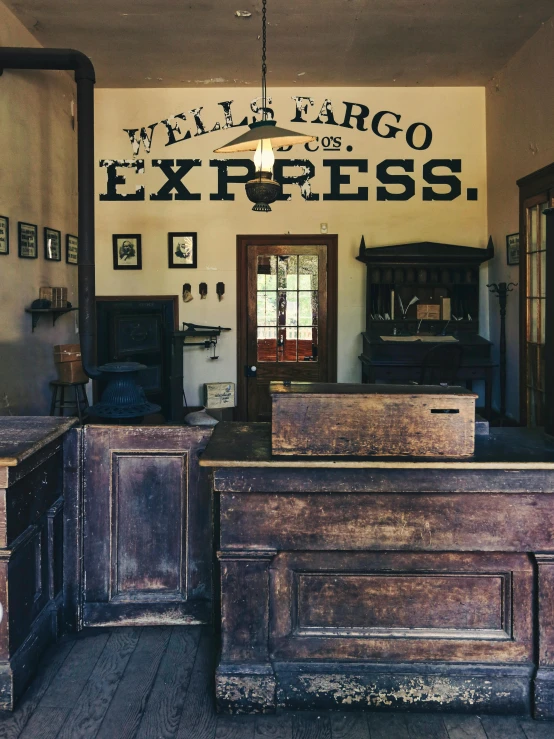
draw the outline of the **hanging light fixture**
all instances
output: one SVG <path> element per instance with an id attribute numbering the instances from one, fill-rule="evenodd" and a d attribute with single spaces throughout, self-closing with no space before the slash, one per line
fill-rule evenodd
<path id="1" fill-rule="evenodd" d="M 273 179 L 273 167 L 275 159 L 273 149 L 291 145 L 310 142 L 315 140 L 315 136 L 302 134 L 278 127 L 275 120 L 267 120 L 266 63 L 266 8 L 267 0 L 262 1 L 262 119 L 249 125 L 250 130 L 230 142 L 226 145 L 215 150 L 215 153 L 232 153 L 250 151 L 254 151 L 254 161 L 256 169 L 255 178 L 246 183 L 245 187 L 247 196 L 254 204 L 253 211 L 271 212 L 270 204 L 275 201 L 281 190 L 280 184 Z"/>

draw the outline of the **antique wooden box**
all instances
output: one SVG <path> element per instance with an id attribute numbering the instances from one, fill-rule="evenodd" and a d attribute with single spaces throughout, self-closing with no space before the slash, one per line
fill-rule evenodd
<path id="1" fill-rule="evenodd" d="M 272 382 L 270 388 L 272 400 L 272 453 L 278 455 L 353 455 L 459 457 L 472 455 L 474 451 L 475 423 L 475 394 L 459 387 L 298 383 Z"/>

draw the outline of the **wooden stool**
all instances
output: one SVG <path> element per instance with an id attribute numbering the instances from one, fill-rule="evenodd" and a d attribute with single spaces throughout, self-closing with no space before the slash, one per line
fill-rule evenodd
<path id="1" fill-rule="evenodd" d="M 58 416 L 64 416 L 64 408 L 71 408 L 75 409 L 80 422 L 83 423 L 83 418 L 87 415 L 86 410 L 89 406 L 88 400 L 85 388 L 86 382 L 75 382 L 51 381 L 52 391 L 52 397 L 50 411 L 50 416 L 55 416 L 58 409 Z M 66 389 L 73 390 L 74 396 L 74 400 L 65 400 L 65 395 Z"/>

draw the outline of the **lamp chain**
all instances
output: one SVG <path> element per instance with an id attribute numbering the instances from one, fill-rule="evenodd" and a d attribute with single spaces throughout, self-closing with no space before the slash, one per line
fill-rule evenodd
<path id="1" fill-rule="evenodd" d="M 267 70 L 266 61 L 266 8 L 267 0 L 262 0 L 262 101 L 263 111 L 262 118 L 265 122 L 267 118 L 266 105 L 266 74 Z"/>

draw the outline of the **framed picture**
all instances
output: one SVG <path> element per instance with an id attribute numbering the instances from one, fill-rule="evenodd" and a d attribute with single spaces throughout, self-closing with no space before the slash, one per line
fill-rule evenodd
<path id="1" fill-rule="evenodd" d="M 507 265 L 519 265 L 519 233 L 514 233 L 516 234 L 506 235 L 507 261 Z"/>
<path id="2" fill-rule="evenodd" d="M 57 261 L 61 261 L 61 231 L 45 227 L 44 230 L 44 252 L 46 260 Z"/>
<path id="3" fill-rule="evenodd" d="M 172 232 L 168 234 L 168 258 L 169 268 L 197 268 L 197 232 Z"/>
<path id="4" fill-rule="evenodd" d="M 0 255 L 7 254 L 9 253 L 9 221 L 8 217 L 0 216 Z"/>
<path id="5" fill-rule="evenodd" d="M 66 234 L 66 263 L 78 265 L 78 237 L 74 236 L 75 235 Z"/>
<path id="6" fill-rule="evenodd" d="M 38 256 L 38 230 L 36 225 L 23 222 L 18 222 L 18 257 L 23 258 L 36 259 Z"/>
<path id="7" fill-rule="evenodd" d="M 116 270 L 138 270 L 142 269 L 142 259 L 141 238 L 141 234 L 114 234 L 112 238 L 113 240 L 113 268 Z"/>

